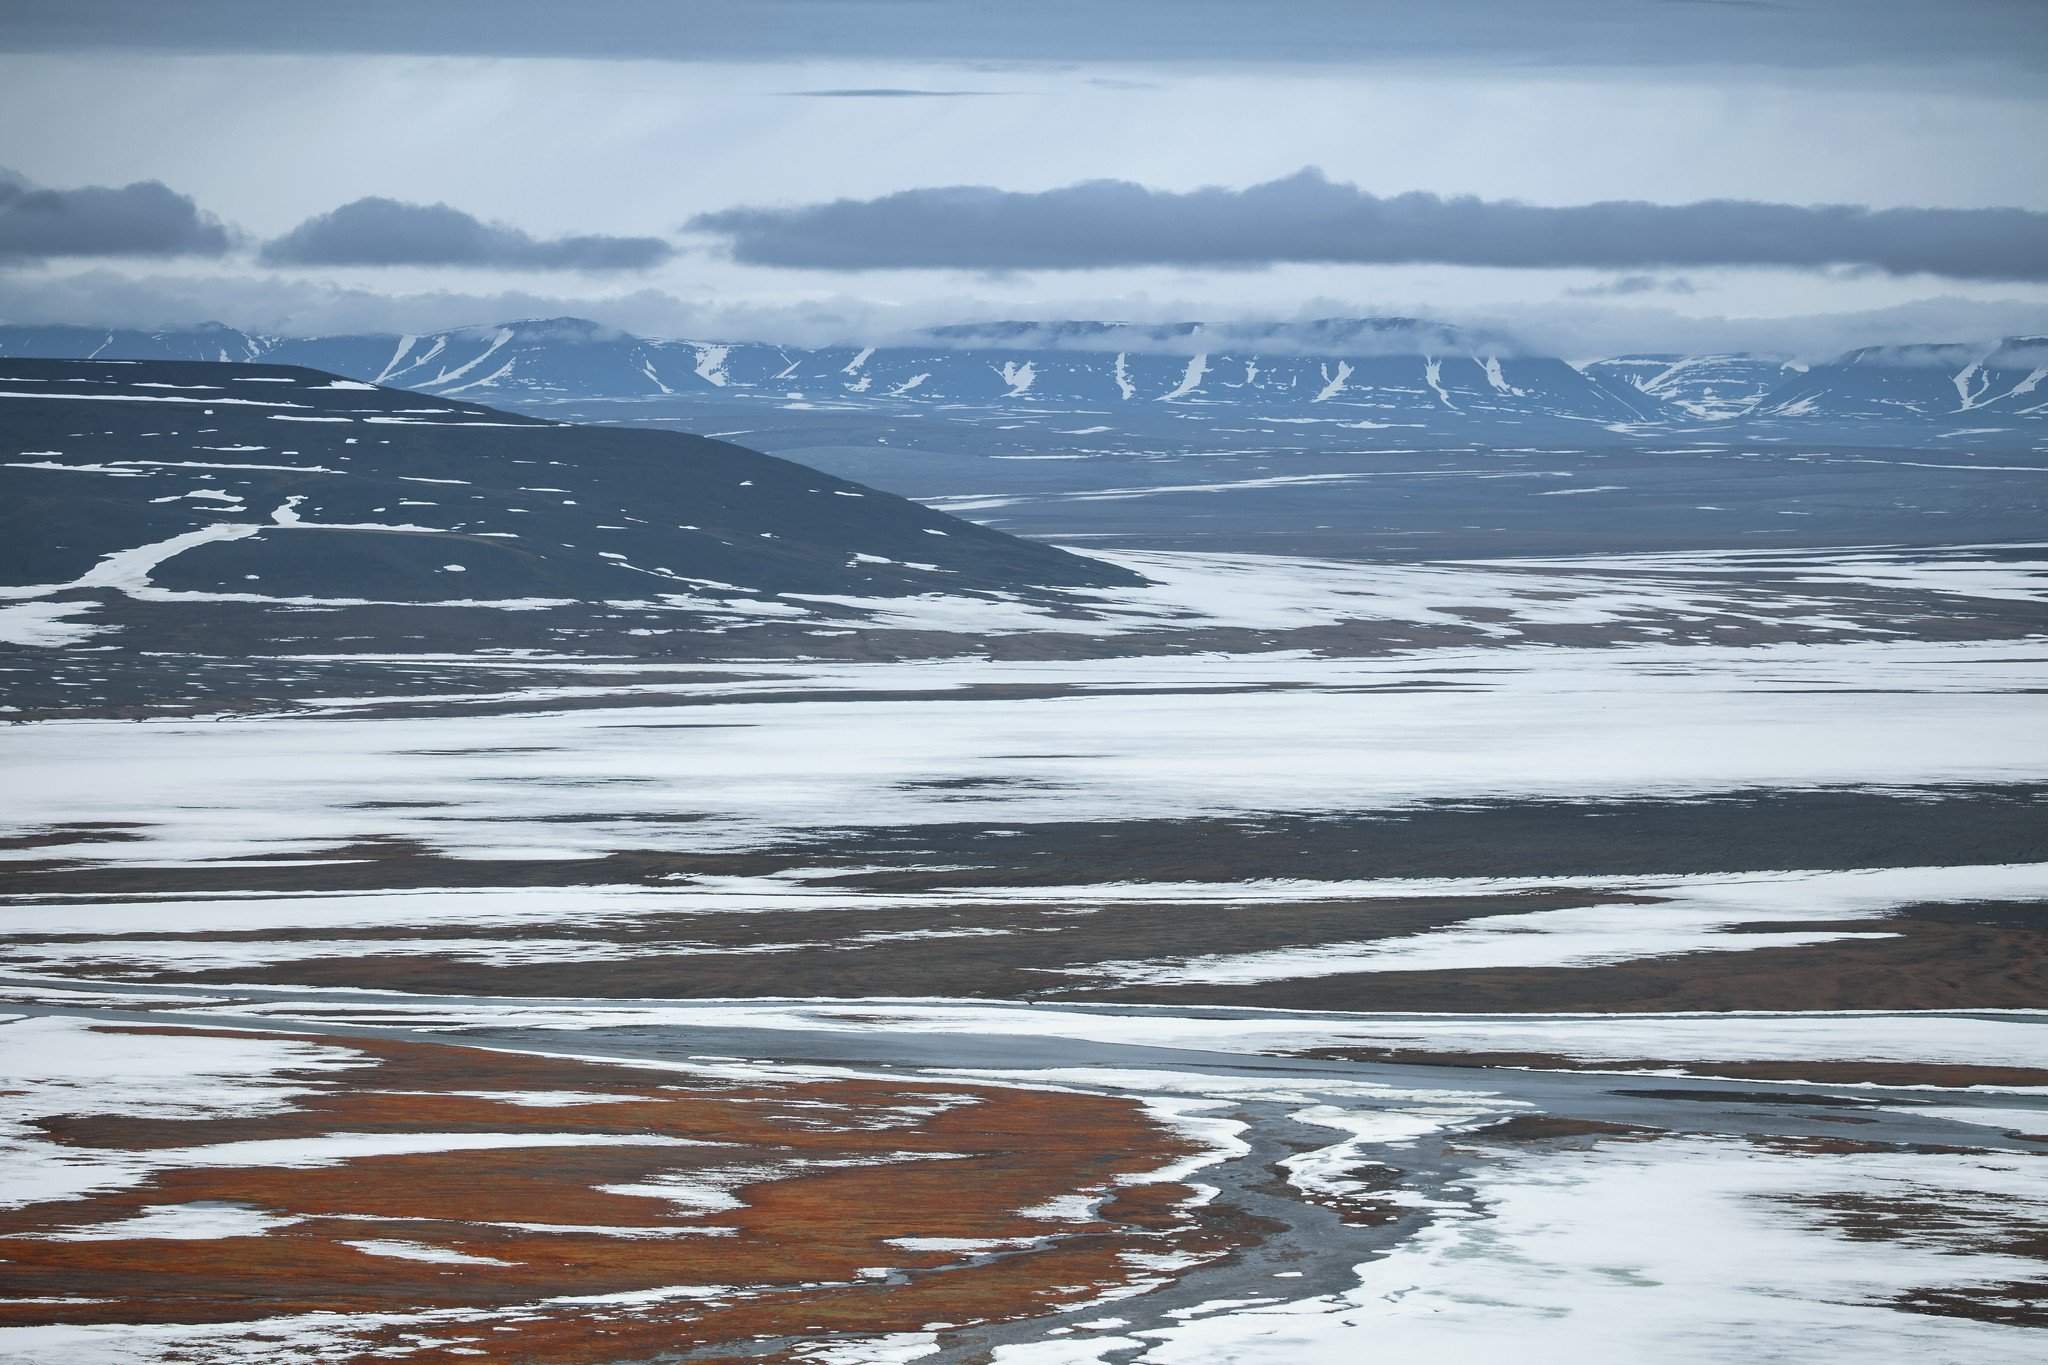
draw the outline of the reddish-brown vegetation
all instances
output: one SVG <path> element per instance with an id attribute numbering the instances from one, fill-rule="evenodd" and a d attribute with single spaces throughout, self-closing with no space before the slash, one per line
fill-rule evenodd
<path id="1" fill-rule="evenodd" d="M 408 1358 L 556 1361 L 602 1361 L 769 1337 L 900 1331 L 1043 1311 L 1134 1278 L 1123 1253 L 1220 1249 L 1227 1234 L 1195 1222 L 1179 1185 L 1125 1185 L 1089 1223 L 1045 1222 L 1017 1211 L 1080 1190 L 1142 1180 L 1187 1149 L 1130 1100 L 1029 1090 L 845 1079 L 784 1083 L 399 1041 L 352 1040 L 374 1066 L 306 1077 L 315 1091 L 286 1112 L 229 1119 L 142 1119 L 92 1115 L 44 1121 L 43 1132 L 69 1148 L 142 1153 L 250 1140 L 386 1133 L 608 1134 L 647 1139 L 649 1145 L 547 1146 L 360 1157 L 317 1169 L 202 1165 L 159 1171 L 142 1185 L 0 1215 L 0 1324 L 242 1322 L 308 1312 L 369 1313 L 465 1310 L 476 1318 L 429 1328 L 439 1341 Z M 43 1233 L 132 1218 L 148 1207 L 222 1200 L 301 1220 L 264 1235 L 201 1239 L 46 1240 Z M 729 1211 L 694 1212 L 662 1198 L 600 1189 L 738 1166 L 756 1168 Z M 984 1257 L 888 1245 L 902 1237 L 1041 1240 Z M 369 1254 L 347 1242 L 396 1240 L 509 1264 L 436 1263 Z M 606 1305 L 544 1302 L 678 1287 L 727 1286 L 705 1297 Z M 519 1104 L 508 1097 L 537 1091 L 587 1094 L 588 1103 Z M 365 1329 L 364 1350 L 394 1342 L 399 1328 Z M 875 1267 L 909 1272 L 884 1284 Z"/>

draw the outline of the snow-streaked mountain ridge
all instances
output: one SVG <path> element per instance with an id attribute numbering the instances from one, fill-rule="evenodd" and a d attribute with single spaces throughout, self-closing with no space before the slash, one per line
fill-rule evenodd
<path id="1" fill-rule="evenodd" d="M 1987 420 L 2034 422 L 2048 414 L 2048 337 L 2016 337 L 1993 343 L 1871 347 L 1810 367 L 1749 354 L 1640 354 L 1575 365 L 1516 346 L 1510 339 L 1411 317 L 1370 317 L 1289 322 L 1141 324 L 1083 320 L 1005 320 L 940 327 L 907 339 L 808 347 L 760 342 L 646 338 L 577 318 L 534 319 L 408 335 L 374 334 L 297 338 L 250 333 L 217 324 L 160 332 L 21 326 L 0 327 L 0 354 L 24 357 L 227 361 L 298 365 L 432 394 L 532 406 L 561 402 L 660 400 L 868 406 L 893 404 L 1106 411 L 1147 403 L 1197 410 L 1307 414 L 1371 425 L 1559 421 L 1686 427 L 1765 421 L 1983 425 Z"/>

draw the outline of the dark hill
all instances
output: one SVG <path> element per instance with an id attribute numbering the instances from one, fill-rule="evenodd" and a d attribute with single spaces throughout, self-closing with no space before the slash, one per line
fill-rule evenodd
<path id="1" fill-rule="evenodd" d="M 0 360 L 0 586 L 74 585 L 128 590 L 415 602 L 541 598 L 604 602 L 701 591 L 872 596 L 1105 585 L 1131 581 L 1124 570 L 948 517 L 913 502 L 735 445 L 680 433 L 560 424 L 289 367 L 217 363 Z"/>

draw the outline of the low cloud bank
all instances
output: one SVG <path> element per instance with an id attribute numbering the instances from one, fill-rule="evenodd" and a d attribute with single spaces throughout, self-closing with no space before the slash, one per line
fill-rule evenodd
<path id="1" fill-rule="evenodd" d="M 2048 213 L 2019 209 L 1873 208 L 1722 200 L 1676 205 L 1613 201 L 1561 207 L 1418 193 L 1381 197 L 1312 169 L 1241 189 L 1156 190 L 1129 181 L 1099 180 L 1030 193 L 975 186 L 916 188 L 870 199 L 847 199 L 790 207 L 741 207 L 698 215 L 686 227 L 724 240 L 735 260 L 754 265 L 838 270 L 955 269 L 994 271 L 1152 266 L 1259 267 L 1283 262 L 1637 270 L 1697 267 L 1863 268 L 1894 275 L 1931 274 L 1959 279 L 2048 281 Z"/>
<path id="2" fill-rule="evenodd" d="M 289 232 L 265 244 L 259 256 L 268 264 L 304 266 L 435 266 L 465 268 L 610 271 L 641 270 L 663 263 L 674 255 L 674 247 L 660 238 L 592 235 L 539 238 L 508 224 L 488 223 L 444 203 L 421 205 L 372 195 L 306 220 Z"/>
<path id="3" fill-rule="evenodd" d="M 137 256 L 220 256 L 234 245 L 234 235 L 217 218 L 200 210 L 193 199 L 153 180 L 115 187 L 101 185 L 58 190 L 39 187 L 10 171 L 0 170 L 0 262 L 30 262 L 58 258 Z"/>

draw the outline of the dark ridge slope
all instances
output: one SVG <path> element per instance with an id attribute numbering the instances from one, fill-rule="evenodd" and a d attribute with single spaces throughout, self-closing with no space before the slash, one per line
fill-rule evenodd
<path id="1" fill-rule="evenodd" d="M 1103 586 L 1134 581 L 1127 571 L 950 517 L 895 496 L 722 441 L 664 431 L 566 425 L 288 367 L 217 363 L 0 360 L 0 583 L 412 602 L 531 598 L 609 601 L 704 589 L 883 596 L 945 591 Z M 163 542 L 189 535 L 193 543 L 165 554 Z"/>

